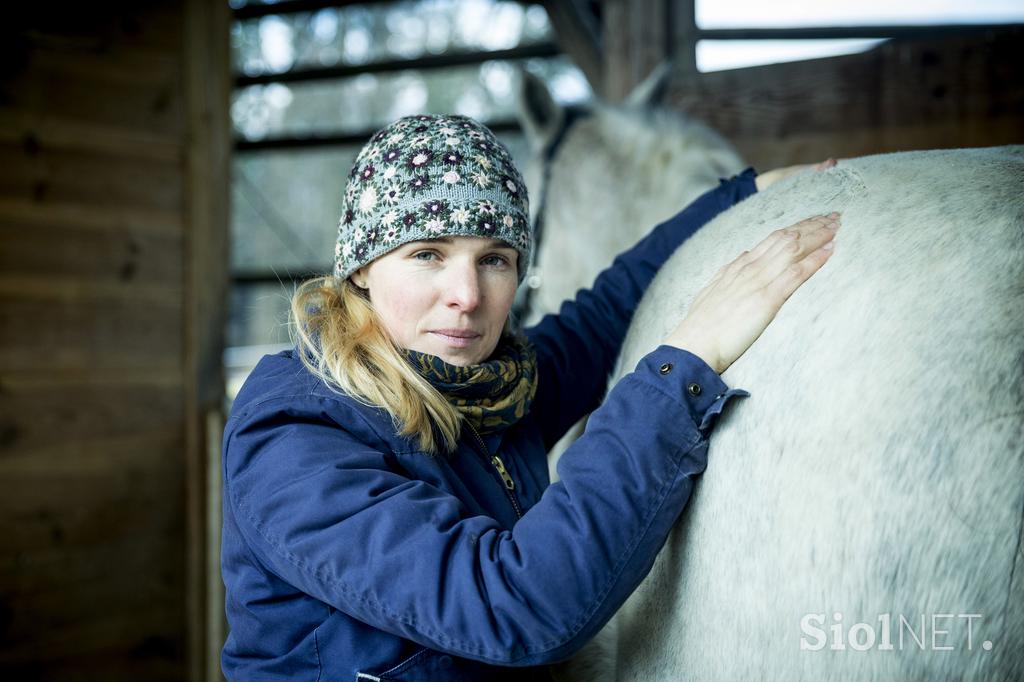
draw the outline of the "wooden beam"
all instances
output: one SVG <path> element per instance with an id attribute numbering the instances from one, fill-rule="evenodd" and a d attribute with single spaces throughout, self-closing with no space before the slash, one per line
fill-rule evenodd
<path id="1" fill-rule="evenodd" d="M 635 83 L 632 73 L 632 45 L 634 38 L 630 21 L 629 2 L 625 0 L 604 0 L 602 7 L 602 37 L 604 64 L 602 86 L 594 91 L 607 102 L 619 102 L 626 96 Z"/>
<path id="2" fill-rule="evenodd" d="M 583 72 L 595 92 L 599 92 L 603 86 L 604 59 L 600 27 L 594 14 L 578 0 L 543 0 L 542 4 L 556 35 L 556 40 L 561 48 Z"/>
<path id="3" fill-rule="evenodd" d="M 382 61 L 359 65 L 342 65 L 329 67 L 299 68 L 284 72 L 253 75 L 236 74 L 233 82 L 236 88 L 273 83 L 302 82 L 343 78 L 372 73 L 383 73 L 416 69 L 420 70 L 441 69 L 466 65 L 476 65 L 488 60 L 515 60 L 552 57 L 562 53 L 557 45 L 549 43 L 538 43 L 504 50 L 455 52 L 415 59 Z"/>
<path id="4" fill-rule="evenodd" d="M 674 9 L 672 0 L 650 0 L 646 2 L 633 2 L 629 0 L 605 0 L 603 7 L 603 35 L 605 60 L 603 98 L 611 102 L 619 102 L 647 77 L 655 67 L 672 57 L 677 47 L 678 32 L 673 26 Z"/>
<path id="5" fill-rule="evenodd" d="M 282 2 L 262 4 L 252 4 L 233 10 L 232 17 L 235 21 L 259 18 L 264 16 L 314 12 L 324 9 L 333 8 L 340 8 L 352 5 L 390 4 L 394 0 L 286 0 Z"/>
<path id="6" fill-rule="evenodd" d="M 219 521 L 220 504 L 210 504 L 207 478 L 211 457 L 219 461 L 219 450 L 210 451 L 207 427 L 217 423 L 224 401 L 223 354 L 228 285 L 228 242 L 231 140 L 230 103 L 230 15 L 226 1 L 186 0 L 184 7 L 184 102 L 187 146 L 184 169 L 184 216 L 185 230 L 183 339 L 185 384 L 185 470 L 184 483 L 185 513 L 185 582 L 188 680 L 197 682 L 220 679 L 219 652 L 223 630 L 211 630 L 211 624 L 223 616 L 223 600 L 211 599 L 208 528 Z"/>
<path id="7" fill-rule="evenodd" d="M 696 58 L 696 44 L 702 36 L 696 24 L 695 11 L 695 0 L 675 0 L 670 4 L 672 35 L 672 45 L 667 51 L 674 61 L 674 66 L 683 74 L 693 74 L 697 73 Z"/>
<path id="8" fill-rule="evenodd" d="M 1000 31 L 1020 29 L 1024 24 L 979 24 L 892 26 L 849 26 L 827 27 L 785 28 L 749 28 L 703 29 L 697 31 L 697 38 L 711 40 L 788 40 L 821 39 L 906 38 L 924 39 L 962 35 L 981 34 L 991 31 Z"/>
<path id="9" fill-rule="evenodd" d="M 362 146 L 377 131 L 374 129 L 345 134 L 319 133 L 291 136 L 284 135 L 254 140 L 236 139 L 234 143 L 236 152 L 243 153 L 259 151 L 297 149 L 310 148 L 324 148 L 338 146 Z M 522 128 L 518 120 L 497 120 L 484 123 L 493 133 L 522 133 Z"/>

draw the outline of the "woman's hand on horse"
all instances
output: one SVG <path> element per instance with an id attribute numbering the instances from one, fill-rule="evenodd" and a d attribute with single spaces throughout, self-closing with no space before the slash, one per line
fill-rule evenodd
<path id="1" fill-rule="evenodd" d="M 773 232 L 750 251 L 745 251 L 735 260 L 718 271 L 707 286 L 698 293 L 683 320 L 669 336 L 664 343 L 687 350 L 701 358 L 718 373 L 722 373 L 751 346 L 772 320 L 785 301 L 826 262 L 832 253 L 832 241 L 839 227 L 840 214 L 834 213 L 825 216 L 816 216 Z"/>
<path id="2" fill-rule="evenodd" d="M 790 166 L 772 170 L 759 174 L 755 178 L 755 184 L 758 192 L 764 191 L 769 186 L 791 175 L 809 170 L 821 171 L 835 166 L 838 162 L 833 158 L 829 158 L 817 164 L 803 164 Z"/>

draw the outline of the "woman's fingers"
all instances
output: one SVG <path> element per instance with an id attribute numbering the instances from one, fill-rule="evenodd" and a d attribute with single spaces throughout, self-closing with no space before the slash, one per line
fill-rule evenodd
<path id="1" fill-rule="evenodd" d="M 757 244 L 752 250 L 743 252 L 740 256 L 716 273 L 709 284 L 716 283 L 721 280 L 731 281 L 742 275 L 751 278 L 753 286 L 762 286 L 768 283 L 795 258 L 799 259 L 831 240 L 835 231 L 826 231 L 827 226 L 840 221 L 840 213 L 834 212 L 828 215 L 811 217 L 792 226 L 774 231 Z M 761 281 L 752 281 L 758 277 Z"/>
<path id="2" fill-rule="evenodd" d="M 823 265 L 832 254 L 831 246 L 839 223 L 839 213 L 833 213 L 826 216 L 816 216 L 777 231 L 718 271 L 706 287 L 699 292 L 690 305 L 686 316 L 665 342 L 688 350 L 704 360 L 718 372 L 724 371 L 758 338 L 790 295 Z"/>
<path id="3" fill-rule="evenodd" d="M 822 247 L 812 252 L 801 260 L 792 264 L 769 284 L 765 289 L 770 299 L 777 301 L 780 307 L 794 292 L 816 272 L 820 269 L 833 253 L 832 242 L 830 241 Z"/>
<path id="4" fill-rule="evenodd" d="M 764 241 L 769 242 L 757 262 L 756 272 L 764 285 L 769 285 L 792 265 L 799 262 L 832 241 L 840 225 L 840 213 L 834 212 L 825 216 L 815 216 L 799 222 L 790 227 L 775 232 Z"/>

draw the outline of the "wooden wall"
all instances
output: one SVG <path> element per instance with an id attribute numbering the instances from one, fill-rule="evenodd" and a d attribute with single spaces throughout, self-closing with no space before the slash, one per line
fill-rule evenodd
<path id="1" fill-rule="evenodd" d="M 1012 30 L 951 37 L 892 40 L 867 53 L 703 74 L 680 74 L 669 85 L 663 103 L 707 122 L 731 141 L 746 160 L 761 170 L 831 157 L 850 157 L 887 152 L 936 148 L 980 147 L 1024 142 L 1024 71 L 1018 63 L 1024 31 Z"/>
<path id="2" fill-rule="evenodd" d="M 1024 31 L 1014 28 L 955 34 L 945 33 L 893 40 L 863 54 L 698 74 L 693 51 L 697 36 L 693 0 L 603 0 L 599 3 L 569 0 L 546 3 L 563 49 L 582 66 L 595 91 L 608 101 L 620 101 L 662 61 L 673 59 L 674 72 L 661 103 L 704 120 L 731 141 L 749 162 L 762 170 L 834 156 L 845 157 L 904 150 L 1024 143 L 1024 75 L 1019 56 Z M 599 19 L 587 11 L 599 4 Z"/>
<path id="3" fill-rule="evenodd" d="M 0 674 L 5 679 L 200 679 L 203 675 L 205 415 L 220 408 L 219 360 L 226 274 L 228 123 L 227 4 L 200 0 L 165 0 L 161 2 L 42 3 L 5 12 L 0 34 Z"/>

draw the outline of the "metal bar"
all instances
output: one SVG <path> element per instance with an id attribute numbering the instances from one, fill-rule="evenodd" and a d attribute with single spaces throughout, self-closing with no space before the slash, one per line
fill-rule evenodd
<path id="1" fill-rule="evenodd" d="M 853 26 L 790 28 L 758 28 L 702 29 L 698 30 L 698 38 L 704 40 L 791 40 L 814 39 L 875 38 L 897 38 L 976 33 L 992 30 L 1009 30 L 1022 27 L 1024 24 L 959 24 L 961 25 L 907 26 Z"/>
<path id="2" fill-rule="evenodd" d="M 263 271 L 253 271 L 232 273 L 230 278 L 233 285 L 273 284 L 292 283 L 298 283 L 307 279 L 323 276 L 332 271 L 332 266 L 328 264 L 322 268 L 302 268 L 294 273 L 287 271 L 283 272 Z"/>
<path id="3" fill-rule="evenodd" d="M 409 60 L 396 60 L 357 65 L 345 65 L 329 67 L 301 68 L 285 72 L 254 75 L 236 74 L 234 78 L 235 87 L 244 87 L 263 84 L 335 79 L 370 73 L 392 72 L 415 69 L 437 69 L 457 66 L 478 64 L 489 60 L 511 60 L 554 57 L 563 53 L 556 44 L 546 42 L 503 50 L 450 53 Z"/>
<path id="4" fill-rule="evenodd" d="M 346 6 L 355 5 L 383 4 L 392 0 L 287 0 L 287 1 L 271 4 L 252 4 L 233 10 L 232 18 L 237 21 L 258 18 L 271 15 L 281 15 L 319 11 L 328 8 L 341 8 Z"/>
<path id="5" fill-rule="evenodd" d="M 332 134 L 328 133 L 297 136 L 281 136 L 265 138 L 260 140 L 253 140 L 235 139 L 235 151 L 241 153 L 258 151 L 299 149 L 308 148 L 321 148 L 339 146 L 362 146 L 377 130 L 371 130 L 347 134 Z M 511 132 L 516 133 L 521 132 L 521 126 L 517 120 L 497 120 L 484 124 L 495 133 Z"/>

